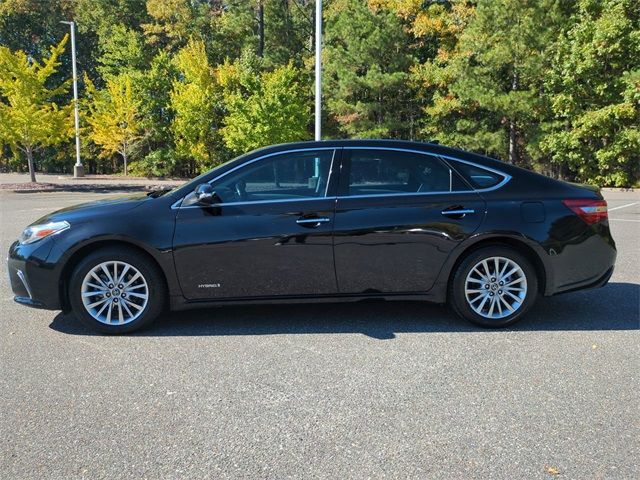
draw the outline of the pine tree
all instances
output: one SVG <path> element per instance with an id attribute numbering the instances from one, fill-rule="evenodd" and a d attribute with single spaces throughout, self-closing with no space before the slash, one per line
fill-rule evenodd
<path id="1" fill-rule="evenodd" d="M 540 119 L 537 113 L 544 107 L 538 91 L 544 77 L 545 49 L 556 33 L 562 18 L 554 0 L 541 0 L 535 3 L 524 0 L 480 0 L 471 16 L 465 2 L 455 2 L 449 10 L 441 8 L 435 13 L 441 17 L 446 28 L 442 29 L 442 45 L 436 57 L 417 70 L 417 78 L 428 88 L 432 89 L 432 102 L 425 110 L 426 116 L 425 134 L 462 148 L 471 149 L 506 159 L 512 163 L 527 164 L 535 154 L 526 147 L 538 137 Z M 458 35 L 450 36 L 460 26 Z"/>
<path id="2" fill-rule="evenodd" d="M 329 113 L 338 126 L 339 135 L 354 137 L 395 137 L 412 138 L 415 117 L 418 113 L 413 98 L 413 92 L 408 77 L 413 61 L 409 48 L 409 38 L 398 16 L 391 10 L 383 6 L 372 8 L 360 0 L 335 0 L 326 11 L 326 32 L 324 54 L 324 79 L 326 104 Z"/>

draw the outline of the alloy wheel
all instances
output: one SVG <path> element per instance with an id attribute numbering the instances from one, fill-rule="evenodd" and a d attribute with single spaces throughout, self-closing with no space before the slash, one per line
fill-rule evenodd
<path id="1" fill-rule="evenodd" d="M 493 320 L 502 319 L 511 315 L 520 309 L 526 299 L 527 291 L 527 279 L 522 267 L 512 260 L 505 257 L 496 256 L 480 260 L 469 272 L 465 281 L 465 297 L 468 304 L 474 312 L 485 318 Z"/>
<path id="2" fill-rule="evenodd" d="M 118 261 L 107 261 L 94 266 L 85 276 L 81 288 L 81 295 L 83 304 L 86 310 L 95 320 L 108 325 L 121 325 L 131 323 L 141 315 L 147 305 L 149 298 L 149 290 L 146 279 L 138 269 L 129 263 Z"/>

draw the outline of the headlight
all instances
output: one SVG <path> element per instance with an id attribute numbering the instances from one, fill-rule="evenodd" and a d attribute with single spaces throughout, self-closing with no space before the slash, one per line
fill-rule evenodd
<path id="1" fill-rule="evenodd" d="M 28 244 L 33 243 L 46 237 L 52 235 L 59 233 L 71 227 L 67 221 L 59 221 L 57 222 L 52 222 L 45 224 L 28 226 L 19 237 L 19 242 L 22 244 Z"/>

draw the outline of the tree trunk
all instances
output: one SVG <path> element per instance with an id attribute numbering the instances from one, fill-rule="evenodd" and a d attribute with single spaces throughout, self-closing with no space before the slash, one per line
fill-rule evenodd
<path id="1" fill-rule="evenodd" d="M 122 154 L 124 166 L 124 175 L 127 176 L 127 157 L 126 153 L 124 153 Z"/>
<path id="2" fill-rule="evenodd" d="M 32 183 L 36 183 L 35 169 L 34 165 L 33 156 L 33 151 L 31 147 L 27 147 L 29 148 L 26 148 L 26 153 L 28 162 L 28 166 L 30 177 L 30 179 Z"/>
<path id="3" fill-rule="evenodd" d="M 509 121 L 509 148 L 508 159 L 509 163 L 514 164 L 516 163 L 517 152 L 516 143 L 516 130 L 515 121 L 512 117 Z"/>
<path id="4" fill-rule="evenodd" d="M 517 134 L 516 119 L 512 116 L 509 120 L 509 148 L 508 159 L 509 163 L 516 165 L 518 153 L 517 150 Z M 518 75 L 514 68 L 511 91 L 517 91 L 518 87 Z"/>
<path id="5" fill-rule="evenodd" d="M 265 36 L 264 11 L 264 7 L 263 0 L 258 0 L 258 50 L 257 54 L 260 58 L 264 56 Z"/>

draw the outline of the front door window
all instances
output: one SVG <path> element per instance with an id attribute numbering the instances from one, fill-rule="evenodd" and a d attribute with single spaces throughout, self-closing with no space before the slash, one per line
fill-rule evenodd
<path id="1" fill-rule="evenodd" d="M 271 156 L 257 161 L 237 171 L 225 176 L 213 184 L 216 194 L 222 199 L 222 203 L 276 201 L 323 198 L 326 194 L 331 164 L 334 150 L 307 150 L 298 152 L 288 152 Z"/>

